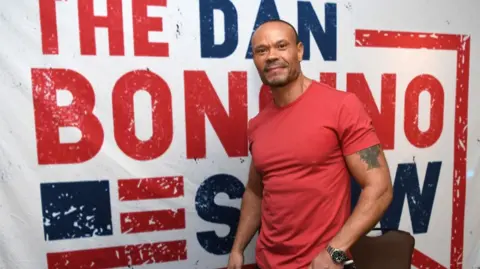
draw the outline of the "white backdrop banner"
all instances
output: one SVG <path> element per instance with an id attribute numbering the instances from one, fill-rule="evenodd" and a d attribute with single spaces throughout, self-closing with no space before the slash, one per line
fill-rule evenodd
<path id="1" fill-rule="evenodd" d="M 0 1 L 0 177 L 0 268 L 40 269 L 93 268 L 224 268 L 233 242 L 250 161 L 246 137 L 247 122 L 271 99 L 268 88 L 262 86 L 251 57 L 250 41 L 253 29 L 270 18 L 282 18 L 296 26 L 305 48 L 303 71 L 310 77 L 343 90 L 356 93 L 372 117 L 387 156 L 394 186 L 394 201 L 377 227 L 406 230 L 415 236 L 416 246 L 412 261 L 412 268 L 477 268 L 480 264 L 480 61 L 480 41 L 479 2 L 475 0 L 449 1 L 392 1 L 370 0 L 348 2 L 257 0 L 70 0 Z M 246 268 L 253 268 L 255 237 L 245 252 Z M 352 188 L 353 207 L 360 191 Z"/>

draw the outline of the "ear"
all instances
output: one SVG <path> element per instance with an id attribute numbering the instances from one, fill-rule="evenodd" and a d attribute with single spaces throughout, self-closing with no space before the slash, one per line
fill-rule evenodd
<path id="1" fill-rule="evenodd" d="M 297 45 L 297 59 L 300 63 L 303 59 L 304 49 L 304 46 L 302 42 L 299 42 Z"/>

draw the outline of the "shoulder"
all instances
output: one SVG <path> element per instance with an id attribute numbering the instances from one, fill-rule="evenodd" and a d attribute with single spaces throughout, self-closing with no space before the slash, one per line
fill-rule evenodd
<path id="1" fill-rule="evenodd" d="M 341 90 L 338 89 L 321 82 L 313 81 L 312 82 L 312 89 L 316 96 L 324 101 L 334 105 L 341 105 L 344 101 L 347 98 L 355 98 L 355 94 Z"/>
<path id="2" fill-rule="evenodd" d="M 323 83 L 319 82 L 313 81 L 311 91 L 312 89 L 312 100 L 315 104 L 315 106 L 321 108 L 323 116 L 329 115 L 336 119 L 339 113 L 346 110 L 353 109 L 357 109 L 358 106 L 362 104 L 358 98 L 356 94 L 335 88 Z M 328 111 L 331 113 L 326 113 Z"/>

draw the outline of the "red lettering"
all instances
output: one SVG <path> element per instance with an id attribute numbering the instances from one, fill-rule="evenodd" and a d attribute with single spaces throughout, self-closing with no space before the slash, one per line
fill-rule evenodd
<path id="1" fill-rule="evenodd" d="M 136 160 L 149 160 L 157 158 L 167 151 L 172 142 L 173 136 L 172 101 L 170 89 L 166 82 L 159 76 L 149 71 L 143 70 L 138 70 L 127 73 L 120 78 L 115 85 L 112 96 L 114 131 L 116 141 L 120 149 L 127 155 Z M 134 112 L 134 94 L 140 90 L 144 90 L 150 93 L 152 108 L 153 135 L 148 141 L 142 141 L 137 138 L 135 129 Z"/>
<path id="2" fill-rule="evenodd" d="M 396 74 L 383 74 L 381 79 L 382 83 L 381 90 L 381 113 L 379 110 L 372 95 L 370 88 L 363 74 L 353 73 L 349 73 L 347 76 L 347 91 L 355 93 L 364 104 L 367 111 L 371 117 L 376 130 L 384 149 L 394 149 L 395 114 L 396 92 Z"/>
<path id="3" fill-rule="evenodd" d="M 163 20 L 161 17 L 155 18 L 147 17 L 147 5 L 153 5 L 166 7 L 168 1 L 164 0 L 136 0 L 132 2 L 133 23 L 134 43 L 134 50 L 135 56 L 150 56 L 169 57 L 169 44 L 164 42 L 150 42 L 148 37 L 149 31 L 163 31 Z"/>
<path id="4" fill-rule="evenodd" d="M 40 0 L 39 3 L 40 22 L 42 42 L 42 48 L 43 54 L 58 54 L 58 34 L 56 16 L 56 0 Z"/>
<path id="5" fill-rule="evenodd" d="M 425 74 L 415 77 L 409 84 L 405 93 L 405 119 L 404 124 L 405 134 L 410 143 L 415 146 L 421 148 L 425 148 L 434 144 L 439 138 L 442 132 L 443 127 L 444 97 L 444 91 L 440 82 L 434 76 Z M 427 131 L 423 132 L 418 128 L 419 104 L 419 96 L 422 91 L 427 91 L 430 95 L 430 124 Z"/>
<path id="6" fill-rule="evenodd" d="M 320 82 L 321 82 L 328 85 L 333 88 L 336 88 L 336 73 L 325 72 L 321 72 L 323 73 L 320 73 Z"/>
<path id="7" fill-rule="evenodd" d="M 56 164 L 79 163 L 84 162 L 94 157 L 99 151 L 103 142 L 104 134 L 101 124 L 98 119 L 93 113 L 93 109 L 95 104 L 95 95 L 92 87 L 88 80 L 80 74 L 72 70 L 64 69 L 31 69 L 32 80 L 33 98 L 38 160 L 38 164 Z M 83 135 L 77 143 L 60 143 L 59 127 L 77 127 Z M 71 104 L 67 106 L 57 106 L 57 90 L 67 90 L 72 94 L 73 98 Z"/>
<path id="8" fill-rule="evenodd" d="M 186 124 L 187 158 L 206 158 L 205 115 L 207 116 L 219 138 L 229 157 L 248 156 L 247 127 L 248 116 L 247 103 L 247 79 L 246 72 L 230 72 L 228 80 L 229 84 L 228 90 L 229 94 L 229 110 L 228 114 L 217 95 L 208 77 L 204 71 L 184 71 L 185 87 L 185 102 Z"/>
<path id="9" fill-rule="evenodd" d="M 273 96 L 271 90 L 269 86 L 263 84 L 261 87 L 259 94 L 259 111 L 263 110 L 268 104 L 269 103 L 273 101 Z"/>
<path id="10" fill-rule="evenodd" d="M 107 16 L 95 16 L 94 13 L 93 0 L 78 0 L 78 7 L 79 25 L 80 37 L 81 55 L 96 55 L 96 50 L 95 27 L 104 27 L 108 28 L 109 49 L 110 55 L 123 56 L 124 54 L 124 38 L 123 27 L 122 4 L 122 0 L 107 0 Z"/>

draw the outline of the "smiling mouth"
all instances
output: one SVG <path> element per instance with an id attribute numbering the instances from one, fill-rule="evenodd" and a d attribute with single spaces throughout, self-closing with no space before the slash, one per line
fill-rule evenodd
<path id="1" fill-rule="evenodd" d="M 277 67 L 272 67 L 267 69 L 267 72 L 273 71 L 285 68 L 284 66 L 275 66 Z"/>

